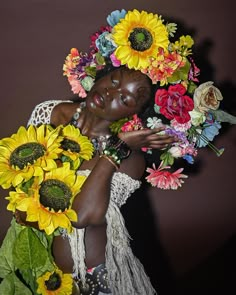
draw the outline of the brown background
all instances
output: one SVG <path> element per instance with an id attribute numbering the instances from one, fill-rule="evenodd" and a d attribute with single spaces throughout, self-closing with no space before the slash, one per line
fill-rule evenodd
<path id="1" fill-rule="evenodd" d="M 235 70 L 235 14 L 232 8 L 233 1 L 227 0 L 217 4 L 212 0 L 201 0 L 195 1 L 183 0 L 155 1 L 145 0 L 120 1 L 90 0 L 83 1 L 75 0 L 0 0 L 0 62 L 1 66 L 0 77 L 1 84 L 0 93 L 0 137 L 9 136 L 21 125 L 26 123 L 33 107 L 39 102 L 50 99 L 65 99 L 71 96 L 70 88 L 62 73 L 63 61 L 72 46 L 87 51 L 89 44 L 89 35 L 106 23 L 105 18 L 112 10 L 124 8 L 129 9 L 137 8 L 160 14 L 181 24 L 180 29 L 193 35 L 196 42 L 195 50 L 198 55 L 197 63 L 202 69 L 201 82 L 214 79 L 215 85 L 221 88 L 225 99 L 221 106 L 236 116 L 235 89 L 236 85 Z M 225 146 L 225 152 L 221 158 L 217 158 L 213 152 L 207 150 L 201 151 L 198 166 L 187 168 L 189 178 L 181 189 L 175 192 L 142 188 L 128 203 L 123 212 L 133 239 L 132 246 L 144 264 L 154 285 L 160 286 L 160 294 L 169 294 L 168 287 L 173 274 L 181 294 L 215 294 L 220 290 L 225 294 L 235 294 L 227 292 L 227 288 L 232 287 L 235 277 L 235 257 L 234 253 L 236 226 L 235 173 L 235 145 L 236 141 L 235 128 L 226 124 L 221 135 L 215 141 L 216 146 Z M 6 204 L 4 197 L 8 192 L 1 190 L 0 211 L 0 243 L 4 237 L 12 215 L 5 210 Z"/>

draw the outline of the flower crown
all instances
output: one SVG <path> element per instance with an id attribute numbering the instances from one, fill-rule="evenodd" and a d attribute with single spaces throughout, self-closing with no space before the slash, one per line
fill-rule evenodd
<path id="1" fill-rule="evenodd" d="M 159 15 L 138 10 L 128 11 L 122 9 L 113 11 L 107 18 L 107 25 L 102 27 L 91 36 L 90 53 L 79 52 L 76 48 L 72 48 L 64 63 L 63 70 L 71 86 L 73 93 L 85 98 L 93 85 L 97 71 L 102 69 L 109 63 L 116 67 L 124 65 L 131 69 L 139 70 L 150 78 L 153 84 L 158 84 L 158 90 L 156 91 L 154 108 L 156 116 L 148 118 L 146 125 L 135 115 L 129 120 L 121 120 L 117 126 L 117 123 L 111 125 L 111 130 L 115 132 L 121 131 L 125 132 L 145 128 L 156 128 L 165 125 L 165 133 L 177 136 L 180 141 L 162 150 L 160 157 L 161 163 L 157 170 L 154 163 L 152 168 L 146 169 L 149 174 L 146 178 L 152 185 L 164 189 L 175 189 L 179 187 L 187 176 L 182 174 L 183 168 L 179 169 L 173 173 L 168 170 L 174 163 L 176 158 L 182 158 L 192 165 L 199 148 L 208 146 L 214 150 L 219 157 L 225 149 L 218 149 L 211 143 L 220 130 L 222 121 L 236 124 L 236 118 L 218 108 L 223 97 L 219 89 L 214 86 L 212 80 L 197 86 L 200 69 L 196 66 L 192 54 L 192 48 L 194 41 L 190 35 L 182 35 L 178 40 L 174 40 L 174 36 L 177 30 L 177 24 L 167 22 Z M 142 149 L 148 153 L 153 153 L 150 149 Z"/>
<path id="2" fill-rule="evenodd" d="M 106 63 L 111 63 L 115 68 L 125 64 L 129 69 L 139 70 L 150 78 L 153 84 L 159 83 L 163 86 L 169 83 L 175 83 L 179 81 L 183 81 L 185 87 L 194 87 L 194 82 L 198 82 L 197 77 L 199 70 L 195 65 L 192 59 L 187 57 L 191 54 L 191 48 L 194 44 L 193 39 L 189 36 L 181 36 L 179 40 L 173 43 L 169 40 L 174 36 L 178 26 L 174 23 L 165 23 L 161 16 L 143 11 L 140 12 L 136 9 L 127 12 L 123 9 L 113 11 L 107 18 L 107 25 L 101 27 L 99 31 L 95 32 L 91 37 L 90 51 L 88 53 L 80 52 L 75 48 L 71 49 L 70 53 L 66 58 L 63 68 L 64 74 L 68 79 L 74 94 L 78 94 L 82 98 L 86 97 L 87 93 L 93 85 L 97 71 L 105 67 Z"/>

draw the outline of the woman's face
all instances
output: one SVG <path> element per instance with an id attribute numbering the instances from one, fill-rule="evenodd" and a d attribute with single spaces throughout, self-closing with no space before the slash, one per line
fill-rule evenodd
<path id="1" fill-rule="evenodd" d="M 139 71 L 132 70 L 122 67 L 111 72 L 106 75 L 98 80 L 94 85 L 90 91 L 86 99 L 86 105 L 89 110 L 95 115 L 99 117 L 109 121 L 113 121 L 130 116 L 136 113 L 140 113 L 143 107 L 148 101 L 150 99 L 151 91 L 151 86 L 148 80 L 147 76 Z"/>

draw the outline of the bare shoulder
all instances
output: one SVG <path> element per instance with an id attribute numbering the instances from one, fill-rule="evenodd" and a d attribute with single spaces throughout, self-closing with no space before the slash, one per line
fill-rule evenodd
<path id="1" fill-rule="evenodd" d="M 70 121 L 78 106 L 78 104 L 77 103 L 69 102 L 64 102 L 55 106 L 52 112 L 51 117 L 51 124 L 52 124 L 55 126 L 61 125 L 59 124 L 65 125 Z"/>
<path id="2" fill-rule="evenodd" d="M 125 173 L 134 179 L 141 179 L 145 171 L 146 166 L 146 162 L 143 153 L 140 151 L 141 152 L 133 151 L 130 156 L 122 162 L 120 167 L 119 171 Z"/>

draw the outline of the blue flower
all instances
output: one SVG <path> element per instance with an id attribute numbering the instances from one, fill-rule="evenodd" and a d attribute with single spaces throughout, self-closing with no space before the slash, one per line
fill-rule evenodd
<path id="1" fill-rule="evenodd" d="M 214 123 L 210 124 L 204 124 L 203 127 L 204 128 L 198 139 L 197 144 L 198 147 L 204 147 L 208 145 L 209 141 L 211 141 L 213 140 L 215 136 L 219 134 L 219 129 L 221 128 L 221 124 L 219 122 L 215 121 Z"/>
<path id="2" fill-rule="evenodd" d="M 96 46 L 100 52 L 102 56 L 107 57 L 114 51 L 116 47 L 114 46 L 109 37 L 110 37 L 110 33 L 106 31 L 107 32 L 104 32 L 97 38 L 95 42 Z"/>
<path id="3" fill-rule="evenodd" d="M 184 158 L 189 164 L 193 164 L 194 162 L 194 158 L 190 155 L 187 154 L 183 156 L 183 160 Z"/>
<path id="4" fill-rule="evenodd" d="M 114 27 L 120 20 L 120 19 L 124 18 L 127 12 L 125 11 L 127 10 L 122 9 L 121 11 L 117 10 L 113 11 L 110 15 L 109 14 L 107 18 L 107 22 L 110 26 Z"/>

